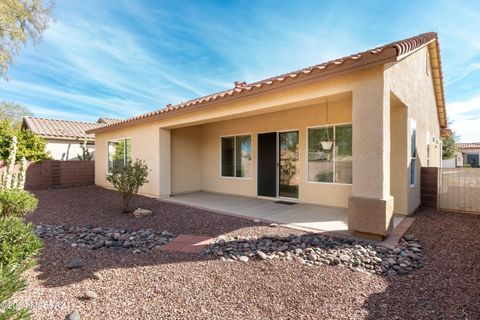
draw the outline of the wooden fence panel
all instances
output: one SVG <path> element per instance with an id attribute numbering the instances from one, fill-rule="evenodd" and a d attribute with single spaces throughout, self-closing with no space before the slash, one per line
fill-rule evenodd
<path id="1" fill-rule="evenodd" d="M 421 167 L 421 196 L 422 206 L 438 209 L 438 201 L 439 179 L 439 168 L 435 167 Z"/>

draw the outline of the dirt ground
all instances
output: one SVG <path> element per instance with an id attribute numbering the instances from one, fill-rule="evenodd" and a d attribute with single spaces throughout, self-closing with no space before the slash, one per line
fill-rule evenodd
<path id="1" fill-rule="evenodd" d="M 429 209 L 419 209 L 414 216 L 416 220 L 408 232 L 416 236 L 424 247 L 425 267 L 408 275 L 390 278 L 351 271 L 341 266 L 326 266 L 310 267 L 293 262 L 274 260 L 270 261 L 228 262 L 206 258 L 197 254 L 173 253 L 158 251 L 142 254 L 115 251 L 104 248 L 97 250 L 73 248 L 66 243 L 55 239 L 46 240 L 36 268 L 27 273 L 29 288 L 15 298 L 23 304 L 32 308 L 33 319 L 63 319 L 74 310 L 78 310 L 83 319 L 226 319 L 480 319 L 480 215 L 445 213 Z M 259 235 L 272 234 L 287 235 L 301 232 L 281 227 L 273 228 L 249 220 L 191 208 L 144 197 L 135 197 L 135 206 L 153 210 L 154 216 L 139 219 L 121 213 L 120 198 L 116 192 L 92 186 L 66 189 L 35 191 L 40 207 L 27 219 L 34 223 L 58 225 L 86 225 L 123 228 L 153 228 L 172 232 L 209 235 Z M 83 259 L 86 263 L 85 268 L 69 270 L 65 266 L 74 259 Z M 88 289 L 99 295 L 96 299 L 86 300 L 81 298 Z M 101 279 L 92 279 L 93 272 L 99 272 Z"/>

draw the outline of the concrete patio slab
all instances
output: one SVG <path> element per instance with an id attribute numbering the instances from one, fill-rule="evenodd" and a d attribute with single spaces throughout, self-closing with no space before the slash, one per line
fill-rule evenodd
<path id="1" fill-rule="evenodd" d="M 172 196 L 163 200 L 182 204 L 223 213 L 278 223 L 287 226 L 319 231 L 348 233 L 348 210 L 344 208 L 330 207 L 310 204 L 296 203 L 292 205 L 276 203 L 277 200 L 272 200 L 260 198 L 203 192 L 195 192 Z M 394 216 L 394 225 L 395 227 L 403 220 L 404 216 Z"/>

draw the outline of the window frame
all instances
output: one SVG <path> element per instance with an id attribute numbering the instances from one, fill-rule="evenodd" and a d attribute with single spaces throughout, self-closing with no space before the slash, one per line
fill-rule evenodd
<path id="1" fill-rule="evenodd" d="M 345 123 L 338 123 L 330 125 L 326 125 L 312 126 L 306 127 L 306 151 L 305 149 L 306 157 L 306 168 L 305 183 L 312 184 L 334 185 L 345 186 L 353 186 L 353 175 L 352 178 L 352 183 L 336 182 L 335 183 L 336 163 L 336 153 L 334 149 L 333 153 L 333 182 L 313 181 L 309 181 L 309 129 L 323 129 L 333 127 L 334 140 L 333 149 L 336 145 L 336 126 L 346 126 L 351 125 L 353 130 L 353 122 L 347 122 Z M 353 148 L 352 150 L 352 172 L 353 170 Z M 353 142 L 353 131 L 352 132 L 352 144 Z"/>
<path id="2" fill-rule="evenodd" d="M 417 161 L 418 157 L 417 142 L 417 134 L 416 121 L 412 119 L 410 121 L 410 132 L 409 136 L 410 144 L 409 152 L 410 164 L 410 171 L 409 180 L 410 188 L 414 188 L 416 186 L 417 182 Z M 412 137 L 414 131 L 415 133 L 415 143 L 414 147 L 415 147 L 413 154 L 412 153 L 412 142 L 413 144 Z M 412 166 L 412 163 L 414 163 L 414 166 Z"/>
<path id="3" fill-rule="evenodd" d="M 221 135 L 219 139 L 220 150 L 219 155 L 220 158 L 219 163 L 219 177 L 223 179 L 234 179 L 251 180 L 253 176 L 253 154 L 252 150 L 253 140 L 253 133 L 240 133 L 242 134 L 237 134 Z M 240 136 L 250 136 L 250 154 L 252 159 L 250 163 L 250 177 L 237 177 L 236 174 L 237 169 L 236 158 L 236 144 L 237 146 L 236 137 Z M 234 176 L 223 176 L 222 171 L 222 163 L 223 159 L 222 154 L 222 138 L 233 138 L 233 143 L 234 147 L 233 154 L 233 160 L 234 166 L 233 170 Z"/>
<path id="4" fill-rule="evenodd" d="M 430 133 L 428 130 L 426 133 L 426 161 L 427 167 L 430 167 L 431 149 L 430 151 Z"/>
<path id="5" fill-rule="evenodd" d="M 107 146 L 106 144 L 107 154 L 107 159 L 106 164 L 107 168 L 106 173 L 107 171 L 107 175 L 111 175 L 113 173 L 110 171 L 109 164 L 109 146 L 110 142 L 114 142 L 124 140 L 122 141 L 128 140 L 132 141 L 132 138 L 130 137 L 125 137 L 123 138 L 111 139 L 107 140 Z M 124 165 L 126 165 L 126 156 L 124 158 Z M 124 150 L 124 154 L 126 155 L 126 152 Z"/>

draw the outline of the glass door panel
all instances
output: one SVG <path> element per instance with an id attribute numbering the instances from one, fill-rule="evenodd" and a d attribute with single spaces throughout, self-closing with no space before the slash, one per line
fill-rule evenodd
<path id="1" fill-rule="evenodd" d="M 280 132 L 279 135 L 279 196 L 289 198 L 298 198 L 299 170 L 299 135 L 298 131 L 292 131 L 290 132 Z"/>

